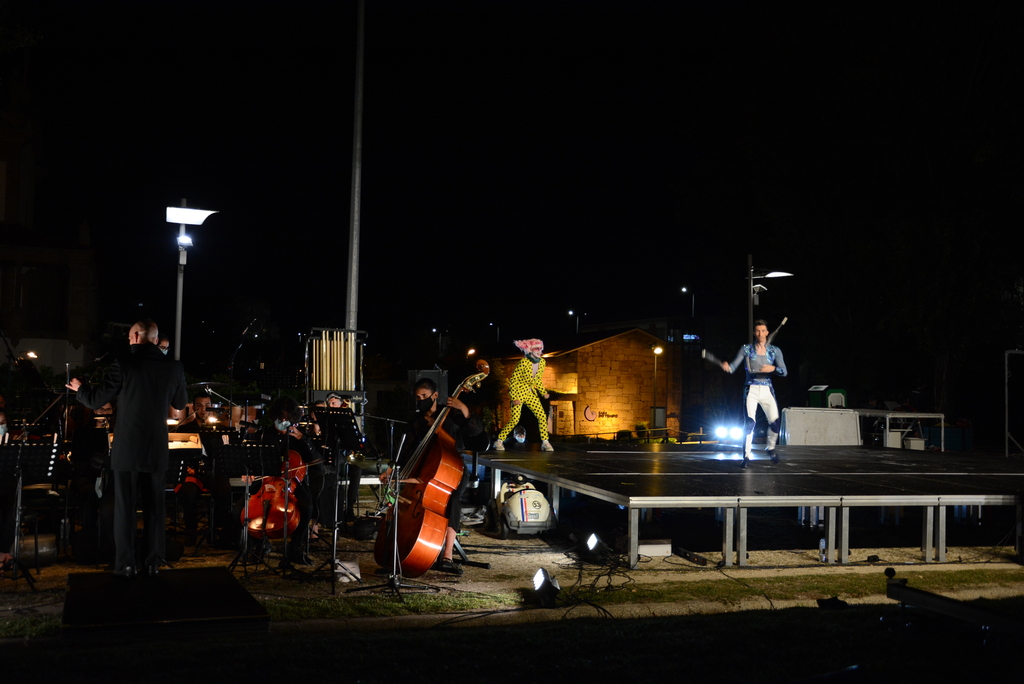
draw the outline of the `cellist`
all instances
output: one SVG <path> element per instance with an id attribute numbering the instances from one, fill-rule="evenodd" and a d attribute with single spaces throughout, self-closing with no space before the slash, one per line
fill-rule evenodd
<path id="1" fill-rule="evenodd" d="M 260 441 L 262 444 L 276 446 L 275 455 L 284 455 L 289 451 L 296 451 L 308 467 L 307 477 L 300 481 L 289 496 L 294 498 L 300 514 L 299 525 L 289 538 L 288 545 L 288 560 L 297 565 L 313 565 L 308 555 L 309 539 L 309 523 L 313 519 L 315 496 L 311 488 L 323 483 L 323 473 L 320 452 L 312 440 L 299 429 L 296 424 L 300 418 L 299 408 L 294 399 L 286 396 L 277 399 L 270 407 L 268 412 L 274 426 L 265 430 Z"/>
<path id="2" fill-rule="evenodd" d="M 414 387 L 415 414 L 407 424 L 406 437 L 396 464 L 400 469 L 415 451 L 433 424 L 439 412 L 437 401 L 439 395 L 436 383 L 429 378 L 420 378 Z M 457 488 L 449 497 L 446 515 L 448 522 L 444 544 L 440 557 L 433 567 L 437 571 L 459 576 L 463 574 L 462 567 L 453 560 L 454 543 L 461 525 L 461 498 L 469 479 L 464 468 L 462 478 Z M 475 421 L 471 421 L 468 407 L 460 399 L 448 397 L 446 405 L 451 408 L 441 427 L 455 440 L 456 446 L 461 452 L 463 438 L 481 433 L 481 428 Z M 390 474 L 390 470 L 381 475 L 381 480 L 386 482 Z"/>

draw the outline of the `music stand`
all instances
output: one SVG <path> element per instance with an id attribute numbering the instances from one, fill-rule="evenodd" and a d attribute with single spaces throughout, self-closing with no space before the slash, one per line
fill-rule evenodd
<path id="1" fill-rule="evenodd" d="M 355 452 L 363 452 L 365 448 L 365 441 L 351 409 L 338 407 L 317 407 L 315 413 L 323 434 L 325 444 L 329 445 L 335 457 L 336 474 L 334 485 L 334 503 L 331 559 L 324 562 L 309 574 L 314 575 L 324 568 L 330 565 L 331 579 L 331 594 L 336 595 L 337 544 L 339 531 L 339 505 L 342 468 L 346 468 L 346 476 L 352 477 L 347 468 L 351 465 L 348 461 L 348 455 Z M 361 578 L 353 576 L 356 581 L 362 583 Z"/>
<path id="2" fill-rule="evenodd" d="M 0 479 L 13 478 L 15 482 L 14 507 L 14 534 L 12 579 L 17 581 L 19 570 L 34 593 L 38 591 L 29 572 L 20 559 L 22 534 L 21 529 L 22 499 L 23 487 L 26 477 L 40 483 L 52 478 L 53 460 L 47 460 L 44 455 L 56 453 L 56 445 L 46 444 L 26 444 L 27 432 L 18 443 L 6 443 L 0 447 Z M 35 551 L 38 555 L 38 543 Z"/>
<path id="3" fill-rule="evenodd" d="M 219 454 L 221 473 L 230 478 L 242 478 L 244 489 L 242 504 L 242 527 L 239 540 L 239 548 L 228 567 L 229 572 L 233 572 L 236 566 L 241 566 L 245 577 L 249 576 L 248 569 L 250 565 L 256 566 L 263 565 L 265 570 L 254 572 L 253 576 L 267 572 L 278 574 L 276 569 L 270 566 L 266 559 L 269 555 L 270 545 L 265 532 L 266 506 L 264 512 L 263 520 L 264 530 L 258 548 L 249 546 L 249 528 L 250 520 L 248 510 L 251 487 L 255 479 L 261 479 L 273 472 L 274 447 L 268 445 L 252 444 L 229 444 L 222 447 Z"/>

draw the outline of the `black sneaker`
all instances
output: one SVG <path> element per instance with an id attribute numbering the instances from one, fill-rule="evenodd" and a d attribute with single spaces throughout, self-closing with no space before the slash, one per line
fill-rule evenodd
<path id="1" fill-rule="evenodd" d="M 463 568 L 452 560 L 450 559 L 441 559 L 435 563 L 432 569 L 441 572 L 452 575 L 459 576 L 463 576 Z"/>
<path id="2" fill-rule="evenodd" d="M 766 451 L 769 457 L 770 461 L 774 464 L 779 464 L 780 460 L 774 448 Z"/>

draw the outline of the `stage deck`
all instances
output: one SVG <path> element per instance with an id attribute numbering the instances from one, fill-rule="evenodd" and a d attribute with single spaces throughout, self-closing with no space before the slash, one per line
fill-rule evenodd
<path id="1" fill-rule="evenodd" d="M 906 506 L 923 508 L 922 560 L 945 561 L 945 506 L 1021 505 L 1024 488 L 1024 475 L 1020 461 L 972 453 L 934 452 L 840 446 L 782 446 L 776 450 L 782 462 L 773 465 L 762 452 L 757 452 L 747 468 L 741 468 L 742 453 L 739 449 L 712 445 L 643 444 L 639 445 L 583 444 L 557 446 L 554 452 L 514 450 L 481 454 L 480 463 L 497 471 L 493 482 L 500 482 L 500 471 L 519 473 L 552 486 L 550 501 L 557 515 L 560 487 L 626 507 L 629 515 L 629 551 L 633 564 L 637 561 L 640 513 L 643 509 L 723 507 L 723 560 L 731 566 L 734 551 L 740 565 L 746 564 L 746 509 L 765 507 L 824 507 L 828 561 L 849 562 L 849 508 L 857 506 Z"/>

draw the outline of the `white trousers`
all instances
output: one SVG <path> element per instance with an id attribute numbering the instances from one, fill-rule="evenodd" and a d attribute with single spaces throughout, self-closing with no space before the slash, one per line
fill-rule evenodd
<path id="1" fill-rule="evenodd" d="M 769 428 L 766 439 L 766 449 L 771 450 L 775 448 L 778 436 L 778 432 L 771 427 L 779 420 L 779 413 L 776 401 L 770 386 L 766 385 L 749 385 L 746 401 L 746 407 L 747 415 L 750 420 L 745 443 L 745 453 L 749 455 L 752 449 L 753 432 L 756 419 L 756 410 L 760 405 L 765 414 L 769 424 Z"/>

